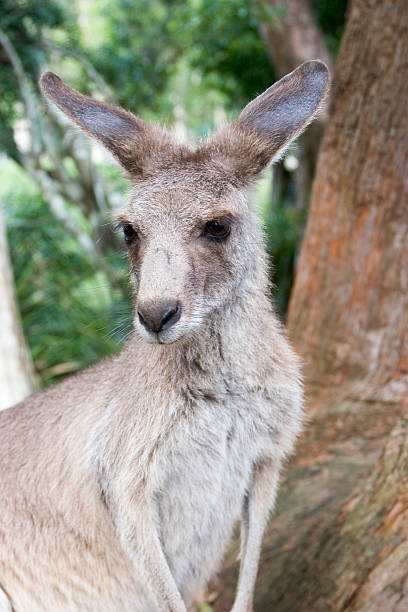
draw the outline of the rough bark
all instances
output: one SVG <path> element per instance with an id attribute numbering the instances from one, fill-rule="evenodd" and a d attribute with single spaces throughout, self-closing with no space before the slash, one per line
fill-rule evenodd
<path id="1" fill-rule="evenodd" d="M 14 294 L 14 285 L 9 256 L 1 203 L 0 201 L 0 325 L 1 332 L 0 353 L 0 410 L 8 407 L 21 400 L 34 390 L 35 382 L 32 364 L 25 342 Z"/>
<path id="2" fill-rule="evenodd" d="M 292 334 L 306 359 L 306 373 L 309 387 L 346 385 L 359 400 L 402 402 L 407 389 L 408 340 L 408 283 L 405 271 L 408 265 L 408 174 L 407 101 L 408 93 L 408 4 L 403 0 L 378 2 L 365 0 L 354 2 L 341 48 L 332 90 L 331 118 L 325 140 L 290 310 L 290 323 Z"/>
<path id="3" fill-rule="evenodd" d="M 259 0 L 258 5 L 260 13 L 259 31 L 265 43 L 266 49 L 272 65 L 278 77 L 282 77 L 304 61 L 318 58 L 325 62 L 332 71 L 332 59 L 324 39 L 323 34 L 318 25 L 308 0 Z M 317 158 L 327 116 L 324 110 L 318 119 L 300 139 L 298 148 L 299 164 L 295 177 L 296 205 L 297 210 L 306 210 L 309 202 L 312 183 L 315 174 Z"/>
<path id="4" fill-rule="evenodd" d="M 339 611 L 400 612 L 408 609 L 408 426 L 406 417 L 408 405 L 408 176 L 407 98 L 408 94 L 408 6 L 404 0 L 355 0 L 352 5 L 336 68 L 328 126 L 321 151 L 308 224 L 289 313 L 289 330 L 298 351 L 305 359 L 305 381 L 311 420 L 280 490 L 277 509 L 267 531 L 257 585 L 255 610 L 287 612 Z M 215 612 L 228 611 L 235 587 L 236 566 L 232 552 L 215 590 L 217 594 Z"/>

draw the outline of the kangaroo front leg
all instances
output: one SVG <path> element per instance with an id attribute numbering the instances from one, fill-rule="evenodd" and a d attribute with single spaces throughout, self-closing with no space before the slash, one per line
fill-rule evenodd
<path id="1" fill-rule="evenodd" d="M 153 514 L 149 506 L 139 507 L 133 521 L 128 516 L 126 521 L 122 519 L 118 527 L 121 537 L 122 545 L 136 567 L 143 575 L 157 603 L 157 609 L 163 612 L 186 612 L 186 607 L 168 565 L 153 518 Z"/>
<path id="2" fill-rule="evenodd" d="M 253 606 L 253 596 L 258 567 L 263 535 L 270 511 L 274 504 L 279 478 L 280 464 L 277 460 L 266 459 L 255 466 L 252 486 L 245 501 L 243 511 L 241 533 L 241 561 L 238 588 L 236 597 L 232 612 L 252 612 Z"/>
<path id="3" fill-rule="evenodd" d="M 175 582 L 162 549 L 160 541 L 156 531 L 153 527 L 145 543 L 143 554 L 145 561 L 145 568 L 154 594 L 160 610 L 164 612 L 186 612 L 186 608 L 180 593 Z"/>

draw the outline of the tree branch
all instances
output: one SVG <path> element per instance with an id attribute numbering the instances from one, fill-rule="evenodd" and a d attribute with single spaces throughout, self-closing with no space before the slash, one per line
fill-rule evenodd
<path id="1" fill-rule="evenodd" d="M 0 28 L 0 41 L 9 59 L 15 73 L 20 91 L 23 98 L 35 137 L 32 144 L 35 150 L 34 152 L 37 156 L 41 151 L 42 137 L 42 121 L 37 110 L 37 103 L 35 97 L 31 91 L 30 83 L 26 76 L 21 60 L 7 34 Z"/>
<path id="2" fill-rule="evenodd" d="M 26 107 L 31 129 L 31 153 L 22 153 L 22 165 L 35 180 L 54 214 L 60 221 L 71 235 L 75 237 L 93 263 L 103 268 L 108 277 L 116 287 L 120 283 L 115 272 L 110 269 L 103 259 L 102 254 L 108 251 L 113 245 L 112 232 L 101 232 L 101 228 L 107 221 L 109 209 L 105 186 L 97 170 L 93 171 L 83 159 L 79 159 L 73 143 L 75 139 L 68 143 L 69 152 L 62 150 L 63 137 L 59 132 L 61 128 L 59 115 L 49 107 L 47 122 L 39 110 L 40 106 L 35 95 L 31 90 L 31 85 L 18 54 L 14 46 L 5 32 L 0 29 L 0 41 L 8 56 L 16 76 L 21 95 Z M 65 205 L 64 197 L 79 207 L 90 223 L 94 240 L 81 230 Z M 79 173 L 79 180 L 73 180 L 63 163 L 63 158 L 68 155 L 72 157 Z M 52 170 L 46 170 L 41 164 L 42 155 L 51 159 L 53 166 Z M 83 58 L 88 70 L 94 76 L 91 65 Z M 106 89 L 102 79 L 99 74 L 98 82 Z"/>
<path id="3" fill-rule="evenodd" d="M 36 386 L 34 371 L 28 349 L 25 342 L 14 292 L 13 276 L 9 257 L 6 232 L 2 208 L 2 202 L 0 201 L 0 324 L 1 332 L 0 355 L 0 410 L 8 407 L 21 400 L 34 390 Z"/>
<path id="4" fill-rule="evenodd" d="M 45 40 L 42 45 L 45 50 L 54 51 L 64 56 L 72 57 L 78 61 L 84 69 L 91 81 L 96 83 L 100 91 L 103 93 L 105 101 L 114 104 L 118 104 L 110 88 L 100 73 L 95 68 L 91 62 L 87 58 L 77 51 L 61 46 L 49 40 Z"/>

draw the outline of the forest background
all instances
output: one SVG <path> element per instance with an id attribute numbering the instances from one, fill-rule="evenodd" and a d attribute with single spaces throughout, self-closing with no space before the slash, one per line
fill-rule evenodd
<path id="1" fill-rule="evenodd" d="M 114 162 L 79 134 L 38 94 L 38 76 L 47 67 L 79 90 L 109 102 L 117 102 L 148 120 L 164 121 L 183 138 L 199 139 L 234 115 L 253 97 L 306 59 L 321 58 L 329 65 L 333 78 L 328 108 L 260 182 L 254 196 L 265 228 L 275 303 L 292 341 L 303 362 L 309 424 L 286 471 L 265 537 L 256 590 L 255 610 L 287 612 L 406 612 L 408 606 L 408 106 L 408 3 L 404 0 L 307 0 L 117 0 L 109 3 L 98 0 L 0 0 L 0 408 L 5 408 L 34 389 L 51 384 L 117 350 L 131 331 L 132 310 L 123 245 L 112 225 L 113 213 L 126 196 L 127 184 Z M 198 603 L 200 610 L 230 611 L 237 578 L 237 545 L 226 559 L 224 569 Z"/>

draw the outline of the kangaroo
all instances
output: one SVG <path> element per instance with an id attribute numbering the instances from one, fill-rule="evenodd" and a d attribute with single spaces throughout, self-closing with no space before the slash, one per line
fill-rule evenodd
<path id="1" fill-rule="evenodd" d="M 299 365 L 270 303 L 266 257 L 260 223 L 251 205 L 250 189 L 261 173 L 314 118 L 329 88 L 328 68 L 318 60 L 302 64 L 246 106 L 237 119 L 192 150 L 161 127 L 149 125 L 131 113 L 80 94 L 48 71 L 39 81 L 44 94 L 89 135 L 101 142 L 120 163 L 133 183 L 129 201 L 118 214 L 130 262 L 130 279 L 135 288 L 134 333 L 120 353 L 0 413 L 1 498 L 0 503 L 0 609 L 18 612 L 154 612 L 187 612 L 197 593 L 219 569 L 235 524 L 241 521 L 241 566 L 233 612 L 251 612 L 263 532 L 275 499 L 282 463 L 292 450 L 303 423 L 303 399 Z"/>

